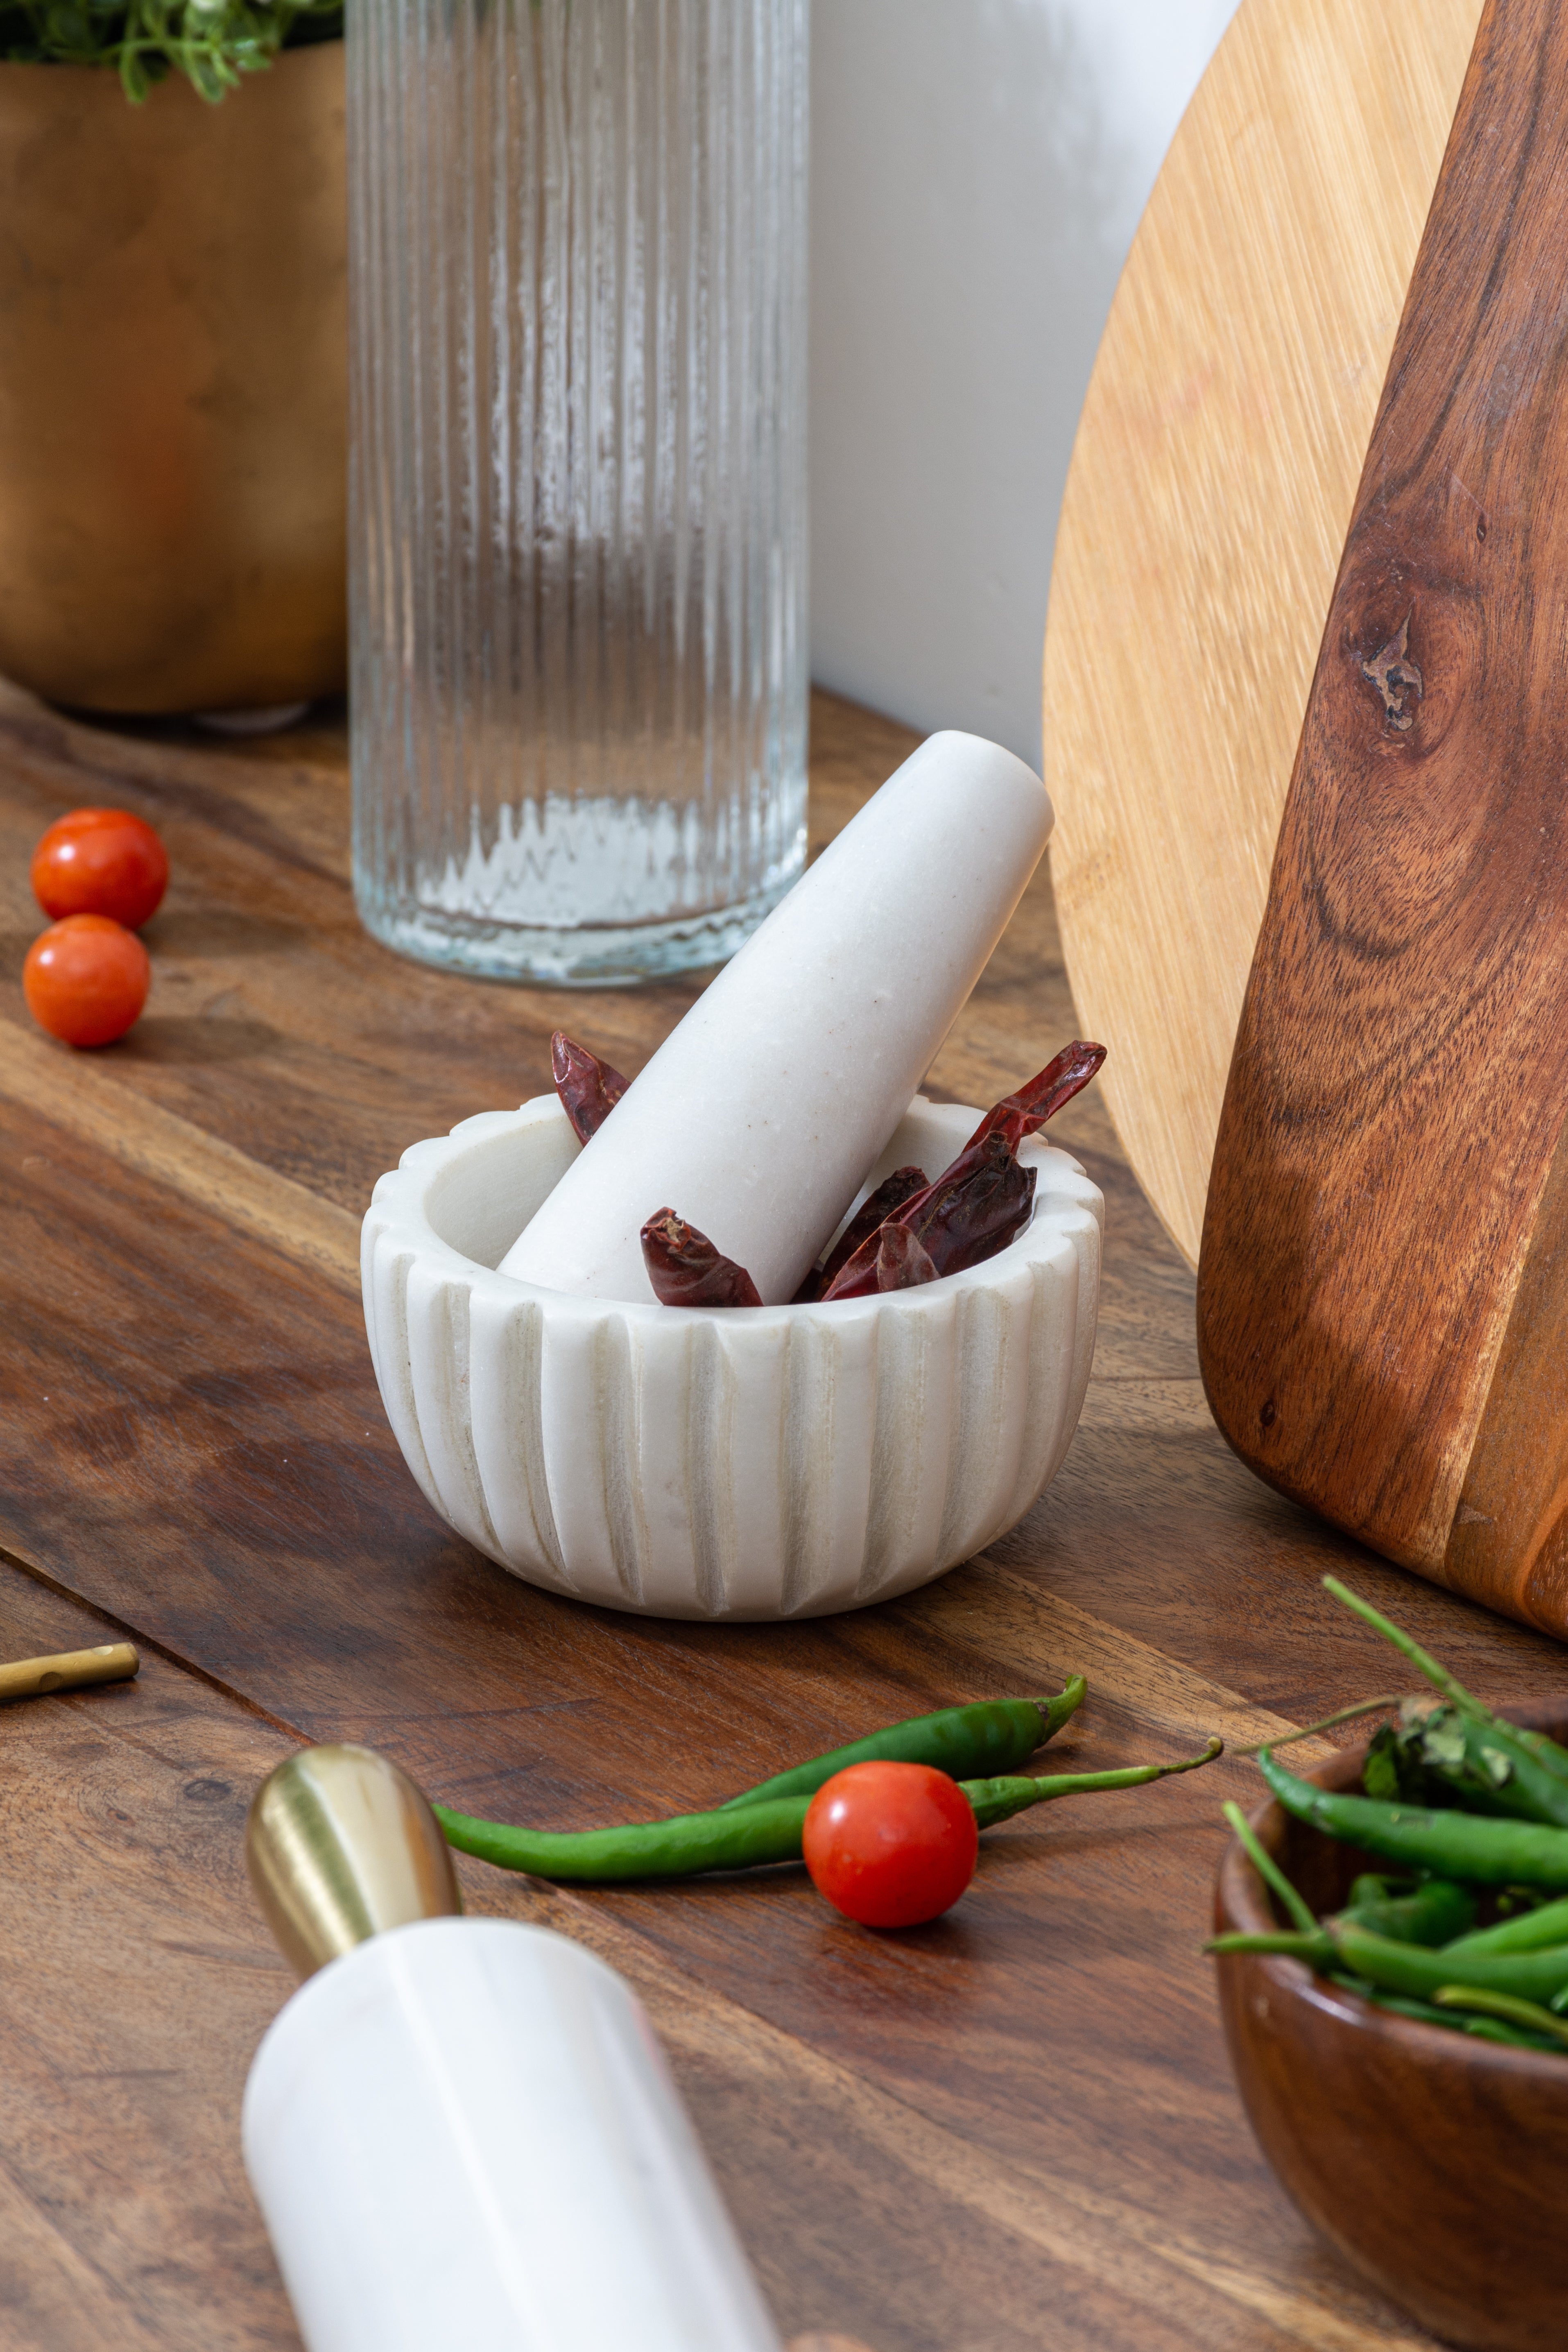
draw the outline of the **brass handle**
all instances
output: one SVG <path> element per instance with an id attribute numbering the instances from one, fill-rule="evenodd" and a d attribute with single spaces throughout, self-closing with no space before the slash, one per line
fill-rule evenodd
<path id="1" fill-rule="evenodd" d="M 252 1885 L 280 1948 L 302 1977 L 378 1933 L 421 1918 L 459 1915 L 462 1907 L 449 1849 L 422 1792 L 391 1760 L 365 1747 L 345 1744 L 306 1748 L 274 1769 L 253 1800 L 247 1824 L 246 1857 Z"/>

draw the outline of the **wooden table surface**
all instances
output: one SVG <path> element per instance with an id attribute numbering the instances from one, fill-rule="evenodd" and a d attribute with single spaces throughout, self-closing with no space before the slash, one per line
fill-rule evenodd
<path id="1" fill-rule="evenodd" d="M 691 985 L 571 996 L 482 986 L 395 961 L 359 930 L 348 883 L 348 789 L 341 724 L 237 746 L 175 728 L 100 730 L 0 688 L 0 1181 L 5 1201 L 0 1656 L 133 1634 L 144 1652 L 138 1682 L 0 1710 L 6 1900 L 0 1908 L 0 2341 L 23 2352 L 254 2352 L 299 2341 L 238 2158 L 240 2088 L 257 2039 L 290 1989 L 243 1880 L 241 1823 L 256 1782 L 297 1740 L 367 1739 L 457 1806 L 560 1827 L 701 1803 L 881 1721 L 954 1700 L 1089 1678 L 1090 1701 L 1056 1752 L 1085 1767 L 1183 1753 L 1213 1730 L 1239 1742 L 1392 1685 L 1387 1654 L 1321 1593 L 1319 1576 L 1340 1568 L 1489 1695 L 1563 1687 L 1560 1651 L 1362 1554 L 1250 1478 L 1215 1432 L 1194 1371 L 1192 1279 L 1135 1188 L 1092 1091 L 1058 1125 L 1108 1196 L 1100 1346 L 1082 1425 L 1058 1481 L 1006 1540 L 927 1591 L 860 1614 L 781 1627 L 671 1625 L 600 1612 L 527 1589 L 447 1533 L 406 1475 L 378 1404 L 357 1303 L 356 1225 L 374 1179 L 410 1141 L 546 1087 L 548 1033 L 563 1023 L 631 1072 L 692 999 Z M 881 1939 L 837 1921 L 797 1871 L 670 1892 L 558 1893 L 466 1863 L 473 1908 L 554 1923 L 621 1968 L 647 2002 L 784 2330 L 837 2329 L 880 2351 L 1356 2352 L 1425 2341 L 1313 2241 L 1267 2173 L 1237 2104 L 1202 1956 L 1223 1797 L 1256 1789 L 1252 1768 L 1227 1760 L 1203 1776 L 1032 1814 L 989 1836 L 971 1894 L 940 1924 Z M 37 919 L 26 856 L 46 823 L 80 803 L 130 805 L 164 833 L 174 878 L 147 937 L 156 975 L 148 1014 L 120 1046 L 75 1057 L 29 1026 L 17 976 Z M 1043 869 L 931 1076 L 934 1093 L 984 1103 L 1039 1066 L 1075 1026 Z M 813 714 L 816 832 L 829 836 L 916 740 L 895 725 L 821 696 Z"/>

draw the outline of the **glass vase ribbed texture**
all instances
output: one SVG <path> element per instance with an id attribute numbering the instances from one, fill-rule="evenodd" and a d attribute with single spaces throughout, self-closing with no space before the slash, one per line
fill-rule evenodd
<path id="1" fill-rule="evenodd" d="M 716 962 L 733 951 L 803 869 L 805 842 L 805 302 L 808 0 L 350 0 L 348 33 L 353 351 L 351 589 L 354 878 L 360 914 L 374 934 L 401 951 L 481 974 L 563 984 L 616 983 Z"/>

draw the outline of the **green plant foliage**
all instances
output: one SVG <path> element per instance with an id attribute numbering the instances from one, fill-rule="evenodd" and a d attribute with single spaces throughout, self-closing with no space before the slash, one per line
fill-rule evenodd
<path id="1" fill-rule="evenodd" d="M 128 98 L 140 104 L 154 83 L 174 70 L 184 74 L 205 100 L 216 103 L 244 73 L 264 69 L 281 48 L 342 36 L 343 0 L 0 0 L 0 61 L 105 66 L 117 70 Z"/>

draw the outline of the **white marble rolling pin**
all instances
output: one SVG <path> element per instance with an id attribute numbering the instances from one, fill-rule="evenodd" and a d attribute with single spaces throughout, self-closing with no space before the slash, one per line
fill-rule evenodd
<path id="1" fill-rule="evenodd" d="M 591 1297 L 652 1301 L 638 1234 L 650 1216 L 668 1206 L 750 1273 L 764 1304 L 787 1302 L 815 1261 L 891 1135 L 1026 886 L 1052 829 L 1052 808 L 1041 782 L 1014 755 L 976 737 L 947 731 L 929 738 L 849 824 L 717 978 L 643 1070 L 503 1258 L 500 1271 L 548 1288 Z"/>
<path id="2" fill-rule="evenodd" d="M 309 2352 L 781 2352 L 778 2338 L 645 2014 L 626 1982 L 592 1954 L 558 1934 L 514 1921 L 462 1918 L 448 1852 L 417 1790 L 384 1759 L 361 1748 L 307 1748 L 274 1771 L 253 1806 L 247 1847 L 253 1880 L 285 1952 L 310 1974 L 268 2030 L 251 2070 L 242 2112 L 245 2158 Z"/>

